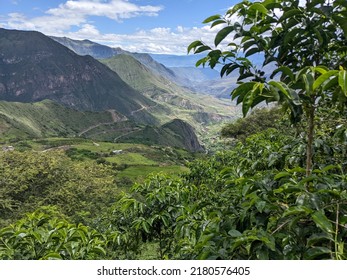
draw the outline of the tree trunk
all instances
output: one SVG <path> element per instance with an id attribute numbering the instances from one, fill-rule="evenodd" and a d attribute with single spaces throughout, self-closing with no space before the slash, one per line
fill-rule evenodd
<path id="1" fill-rule="evenodd" d="M 313 156 L 314 148 L 313 150 L 314 130 L 314 126 L 315 108 L 313 104 L 308 110 L 308 115 L 307 113 L 308 121 L 307 140 L 306 159 L 306 177 L 307 177 L 311 176 L 312 172 L 313 164 Z"/>

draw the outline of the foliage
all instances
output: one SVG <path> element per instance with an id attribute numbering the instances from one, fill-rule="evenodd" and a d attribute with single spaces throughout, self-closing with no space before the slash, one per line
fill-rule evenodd
<path id="1" fill-rule="evenodd" d="M 144 245 L 153 242 L 158 244 L 157 258 L 186 259 L 346 259 L 347 253 L 345 248 L 347 207 L 347 190 L 346 164 L 334 151 L 346 151 L 346 144 L 338 137 L 319 138 L 316 149 L 320 162 L 310 177 L 306 177 L 305 170 L 301 166 L 303 162 L 300 156 L 305 149 L 305 142 L 303 138 L 292 137 L 274 129 L 269 129 L 238 143 L 231 151 L 219 153 L 208 159 L 196 160 L 189 165 L 190 172 L 180 178 L 163 175 L 152 176 L 142 184 L 135 184 L 132 194 L 124 194 L 115 205 L 115 209 L 108 218 L 112 220 L 113 229 L 117 229 L 119 240 L 123 240 L 124 249 L 130 258 L 138 258 Z M 320 149 L 322 143 L 327 149 Z"/>
<path id="2" fill-rule="evenodd" d="M 279 121 L 281 118 L 281 111 L 277 108 L 267 109 L 266 107 L 261 109 L 256 109 L 249 115 L 245 118 L 238 118 L 235 122 L 225 125 L 221 130 L 221 136 L 225 138 L 234 138 L 238 139 L 243 140 L 249 136 L 270 128 L 280 128 L 281 125 Z"/>
<path id="3" fill-rule="evenodd" d="M 75 225 L 62 218 L 55 208 L 43 208 L 30 214 L 13 224 L 0 230 L 0 259 L 15 260 L 19 259 L 24 260 L 33 260 L 42 259 L 47 260 L 68 259 L 72 260 L 91 259 L 104 259 L 107 255 L 107 248 L 108 242 L 107 237 L 88 227 L 81 224 Z"/>
<path id="4" fill-rule="evenodd" d="M 118 191 L 114 182 L 114 172 L 106 166 L 97 164 L 90 161 L 80 162 L 73 161 L 60 151 L 34 152 L 19 152 L 13 151 L 11 152 L 0 153 L 0 212 L 1 224 L 5 224 L 17 218 L 22 214 L 34 211 L 38 206 L 49 205 L 56 205 L 65 214 L 72 218 L 76 222 L 92 222 L 103 209 L 114 202 L 114 197 Z"/>
<path id="5" fill-rule="evenodd" d="M 200 41 L 192 42 L 188 48 L 188 52 L 192 50 L 196 53 L 210 51 L 206 57 L 198 61 L 196 65 L 207 64 L 213 69 L 218 63 L 222 63 L 221 76 L 229 74 L 235 70 L 239 70 L 239 85 L 231 93 L 233 99 L 237 99 L 237 104 L 241 103 L 244 116 L 252 108 L 262 102 L 278 102 L 291 111 L 291 122 L 296 123 L 301 121 L 303 114 L 307 121 L 306 130 L 307 137 L 306 160 L 306 175 L 311 176 L 313 161 L 313 147 L 315 127 L 315 116 L 317 107 L 331 108 L 335 106 L 342 108 L 346 104 L 347 96 L 346 52 L 347 32 L 345 21 L 347 14 L 347 6 L 345 1 L 339 0 L 326 4 L 324 0 L 302 1 L 270 0 L 256 2 L 244 1 L 237 4 L 226 12 L 225 16 L 215 15 L 206 19 L 203 23 L 211 23 L 211 28 L 220 25 L 225 26 L 215 35 L 215 50 Z M 262 66 L 271 65 L 275 68 L 269 78 L 273 78 L 276 74 L 281 74 L 280 80 L 269 80 L 264 71 L 252 63 L 250 58 L 256 54 L 264 57 Z M 233 42 L 227 45 L 228 51 L 222 51 L 216 47 L 227 39 L 229 35 L 233 35 Z M 232 17 L 236 17 L 238 21 L 232 22 Z"/>
<path id="6" fill-rule="evenodd" d="M 145 258 L 168 259 L 346 259 L 347 218 L 347 170 L 346 153 L 346 130 L 344 126 L 335 131 L 330 131 L 328 126 L 321 126 L 315 142 L 316 159 L 312 176 L 306 176 L 301 155 L 305 150 L 304 137 L 291 135 L 275 129 L 268 129 L 253 135 L 238 143 L 231 150 L 218 153 L 212 157 L 199 159 L 189 164 L 189 173 L 174 176 L 162 174 L 152 175 L 142 183 L 135 184 L 129 193 L 120 193 L 114 196 L 115 203 L 110 209 L 102 208 L 103 214 L 93 223 L 94 229 L 80 225 L 71 224 L 53 210 L 31 214 L 0 231 L 0 254 L 2 259 L 35 259 L 39 258 L 92 259 L 104 258 L 131 259 Z M 332 113 L 331 118 L 336 125 L 345 124 L 345 118 L 337 119 Z M 18 162 L 14 155 L 7 154 L 7 164 Z M 29 186 L 28 174 L 24 172 L 23 185 Z M 41 186 L 48 179 L 42 176 Z M 65 156 L 64 165 L 71 161 Z M 59 185 L 55 184 L 56 191 L 60 192 Z M 326 112 L 318 112 L 325 118 Z M 81 211 L 75 214 L 83 218 Z M 57 173 L 60 169 L 49 168 Z M 66 206 L 60 211 L 66 212 Z M 89 197 L 89 202 L 96 201 Z"/>

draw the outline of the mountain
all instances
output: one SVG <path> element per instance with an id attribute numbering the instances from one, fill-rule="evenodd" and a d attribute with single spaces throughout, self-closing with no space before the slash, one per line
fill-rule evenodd
<path id="1" fill-rule="evenodd" d="M 115 72 L 89 55 L 81 56 L 48 37 L 38 32 L 0 29 L 0 101 L 0 138 L 4 140 L 58 136 L 71 136 L 112 141 L 127 135 L 130 140 L 132 132 L 139 138 L 146 137 L 147 127 L 162 131 L 159 142 L 154 143 L 176 146 L 193 151 L 201 150 L 193 129 L 187 130 L 188 124 L 183 125 L 180 132 L 175 131 L 175 135 L 181 135 L 179 139 L 171 133 L 167 133 L 168 129 L 164 130 L 161 126 L 175 118 L 169 107 L 157 102 L 141 93 L 129 85 Z M 192 140 L 194 145 L 189 144 L 185 138 Z"/>
<path id="2" fill-rule="evenodd" d="M 112 57 L 112 56 L 124 53 L 124 52 L 125 51 L 120 48 L 112 48 L 104 45 L 98 44 L 89 40 L 75 40 L 65 37 L 60 37 L 50 36 L 50 38 L 63 45 L 70 49 L 76 53 L 83 56 L 85 55 L 89 55 L 97 59 L 102 59 Z"/>
<path id="3" fill-rule="evenodd" d="M 100 141 L 123 142 L 139 143 L 151 145 L 159 145 L 177 147 L 185 149 L 192 152 L 199 152 L 203 150 L 192 127 L 182 120 L 177 120 L 171 121 L 159 127 L 147 125 L 139 125 L 124 118 L 124 116 L 118 114 L 113 110 L 101 112 L 84 112 L 69 108 L 50 100 L 43 100 L 43 101 L 32 103 L 27 103 L 0 101 L 0 135 L 1 143 L 12 142 L 27 139 L 36 138 L 59 137 L 82 137 Z"/>
<path id="4" fill-rule="evenodd" d="M 156 75 L 148 68 L 132 56 L 124 54 L 120 54 L 111 58 L 100 60 L 114 71 L 128 84 L 158 104 L 163 108 L 166 108 L 166 115 L 162 114 L 158 115 L 158 112 L 151 112 L 164 122 L 170 121 L 174 118 L 179 118 L 185 120 L 196 128 L 201 127 L 201 115 L 204 114 L 204 124 L 209 124 L 217 122 L 221 120 L 230 118 L 230 106 L 213 97 L 200 94 L 191 91 L 185 88 L 179 86 L 173 82 L 161 76 Z"/>
<path id="5" fill-rule="evenodd" d="M 99 111 L 114 109 L 128 118 L 140 122 L 154 124 L 158 121 L 143 108 L 149 108 L 157 104 L 138 92 L 124 82 L 117 74 L 101 63 L 89 56 L 81 56 L 39 32 L 0 29 L 0 99 L 5 101 L 32 102 L 48 99 L 53 100 L 72 108 L 80 110 Z"/>
<path id="6" fill-rule="evenodd" d="M 197 82 L 210 81 L 214 79 L 220 78 L 220 75 L 218 71 L 213 69 L 207 68 L 187 67 L 170 67 L 170 68 L 176 75 L 182 79 L 190 79 L 190 81 Z"/>
<path id="7" fill-rule="evenodd" d="M 95 126 L 101 123 L 112 123 L 112 113 L 107 111 L 103 112 L 84 112 L 69 108 L 63 106 L 50 100 L 44 100 L 36 103 L 27 103 L 0 101 L 0 134 L 2 139 L 16 139 L 35 138 L 59 136 L 67 136 L 71 137 L 76 136 L 81 132 L 93 126 Z M 117 116 L 121 119 L 120 115 Z"/>
<path id="8" fill-rule="evenodd" d="M 185 122 L 179 119 L 175 119 L 159 127 L 147 126 L 141 130 L 135 131 L 128 133 L 123 136 L 117 138 L 116 141 L 121 142 L 141 143 L 142 144 L 152 145 L 154 144 L 164 146 L 170 146 L 178 148 L 183 148 L 189 151 L 198 152 L 204 151 L 204 148 L 200 144 L 192 126 Z"/>
<path id="9" fill-rule="evenodd" d="M 65 37 L 57 37 L 51 36 L 52 39 L 65 46 L 80 55 L 89 55 L 97 59 L 105 59 L 110 58 L 116 55 L 123 54 L 129 55 L 133 57 L 142 63 L 154 73 L 158 75 L 162 76 L 175 82 L 181 84 L 188 83 L 190 80 L 183 80 L 176 76 L 174 72 L 166 67 L 162 64 L 154 60 L 149 54 L 143 53 L 135 53 L 129 52 L 120 48 L 114 48 L 103 45 L 93 42 L 89 40 L 75 40 Z"/>
<path id="10" fill-rule="evenodd" d="M 204 54 L 188 55 L 182 55 L 162 54 L 150 54 L 150 55 L 153 59 L 169 68 L 174 67 L 195 67 L 195 65 L 197 61 L 205 56 Z"/>
<path id="11" fill-rule="evenodd" d="M 139 61 L 154 73 L 190 90 L 197 92 L 215 96 L 219 98 L 229 98 L 230 92 L 235 86 L 237 73 L 229 79 L 220 79 L 218 70 L 200 67 L 195 67 L 196 62 L 205 55 L 201 54 L 195 55 L 177 55 L 157 54 L 135 53 L 129 52 L 119 48 L 114 48 L 103 45 L 87 40 L 75 40 L 64 37 L 50 37 L 80 55 L 90 55 L 98 59 L 107 59 L 122 54 L 130 55 Z"/>

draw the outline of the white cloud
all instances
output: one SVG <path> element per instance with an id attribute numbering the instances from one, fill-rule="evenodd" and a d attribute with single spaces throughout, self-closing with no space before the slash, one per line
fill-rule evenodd
<path id="1" fill-rule="evenodd" d="M 129 2 L 124 0 L 112 0 L 107 2 L 99 0 L 89 1 L 91 0 L 86 0 L 74 1 L 70 0 L 65 3 L 58 6 L 58 8 L 49 9 L 46 13 L 55 16 L 62 17 L 79 16 L 85 17 L 88 16 L 102 16 L 107 17 L 114 20 L 120 21 L 120 20 L 138 16 L 141 15 L 152 16 L 156 16 L 161 9 L 162 11 L 162 7 L 158 6 L 140 6 Z"/>
<path id="2" fill-rule="evenodd" d="M 136 33 L 124 35 L 125 34 L 100 34 L 96 37 L 91 36 L 87 38 L 96 42 L 114 47 L 120 47 L 126 50 L 136 52 L 143 52 L 177 54 L 186 54 L 188 45 L 195 40 L 201 40 L 207 44 L 213 46 L 213 40 L 219 28 L 210 29 L 209 27 L 193 27 L 191 28 L 180 26 L 174 29 L 168 28 L 160 28 L 160 27 L 149 30 L 140 30 Z M 79 32 L 70 33 L 66 36 L 76 39 L 86 39 L 86 37 L 80 36 Z"/>
<path id="3" fill-rule="evenodd" d="M 76 36 L 86 38 L 97 37 L 101 35 L 98 29 L 94 26 L 90 24 L 84 24 L 81 29 L 74 33 L 75 35 Z"/>
<path id="4" fill-rule="evenodd" d="M 59 36 L 65 36 L 75 39 L 88 39 L 99 43 L 122 48 L 126 50 L 140 52 L 167 53 L 185 54 L 190 43 L 196 40 L 201 40 L 209 45 L 213 46 L 213 40 L 218 30 L 223 26 L 221 25 L 211 29 L 209 26 L 197 27 L 192 27 L 178 26 L 174 28 L 163 27 L 159 27 L 148 30 L 141 29 L 131 34 L 103 34 L 95 22 L 88 21 L 90 16 L 95 16 L 106 17 L 116 21 L 124 20 L 130 17 L 134 17 L 142 15 L 147 16 L 156 16 L 163 8 L 160 6 L 143 6 L 135 4 L 125 0 L 112 0 L 108 1 L 96 0 L 77 0 L 73 1 L 69 0 L 55 8 L 47 10 L 43 16 L 30 18 L 22 14 L 16 13 L 9 14 L 5 20 L 1 19 L 0 22 L 4 28 L 28 30 L 36 30 L 48 35 Z"/>
<path id="5" fill-rule="evenodd" d="M 16 13 L 9 14 L 7 18 L 2 23 L 5 27 L 15 29 L 28 29 L 40 31 L 47 34 L 54 35 L 58 35 L 68 31 L 73 27 L 81 27 L 81 25 L 88 23 L 88 17 L 93 16 L 106 17 L 116 21 L 120 21 L 128 18 L 140 16 L 156 16 L 163 8 L 160 6 L 152 6 L 148 5 L 144 6 L 133 4 L 126 0 L 112 0 L 108 1 L 98 0 L 70 0 L 54 8 L 50 9 L 45 12 L 45 15 L 32 18 L 27 17 L 22 14 Z"/>

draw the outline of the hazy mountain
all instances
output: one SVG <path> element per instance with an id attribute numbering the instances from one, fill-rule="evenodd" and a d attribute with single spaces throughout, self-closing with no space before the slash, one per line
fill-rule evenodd
<path id="1" fill-rule="evenodd" d="M 6 101 L 31 102 L 49 99 L 79 110 L 100 111 L 110 109 L 114 109 L 131 119 L 146 123 L 156 123 L 155 118 L 142 108 L 157 105 L 153 101 L 138 92 L 124 82 L 117 74 L 101 63 L 89 56 L 80 56 L 67 48 L 39 32 L 8 30 L 0 29 L 0 99 Z"/>
<path id="2" fill-rule="evenodd" d="M 195 65 L 197 61 L 205 56 L 204 54 L 188 55 L 182 55 L 162 54 L 150 54 L 153 59 L 167 67 L 195 67 Z"/>
<path id="3" fill-rule="evenodd" d="M 89 40 L 75 40 L 65 37 L 60 37 L 50 36 L 52 39 L 67 47 L 76 53 L 80 55 L 89 55 L 95 58 L 100 59 L 112 57 L 112 56 L 124 53 L 125 51 L 120 48 L 113 48 L 93 42 Z"/>
<path id="4" fill-rule="evenodd" d="M 193 55 L 177 55 L 157 54 L 135 53 L 129 52 L 119 48 L 114 48 L 106 46 L 87 40 L 75 40 L 64 37 L 50 37 L 69 48 L 78 54 L 83 55 L 90 55 L 98 59 L 107 59 L 117 55 L 124 54 L 132 56 L 139 61 L 155 74 L 163 77 L 171 81 L 192 91 L 198 92 L 211 95 L 218 97 L 229 97 L 229 93 L 236 85 L 234 77 L 221 81 L 218 70 L 200 67 L 195 67 L 196 62 L 205 55 L 201 54 Z M 220 81 L 223 85 L 219 85 Z"/>
<path id="5" fill-rule="evenodd" d="M 134 53 L 126 51 L 120 48 L 114 48 L 103 45 L 93 42 L 89 40 L 74 40 L 69 38 L 63 37 L 52 37 L 51 38 L 63 45 L 67 47 L 76 53 L 80 55 L 89 55 L 97 59 L 103 59 L 110 58 L 116 55 L 123 54 L 129 55 L 133 57 L 139 61 L 147 67 L 156 74 L 167 78 L 179 84 L 188 82 L 189 81 L 181 80 L 174 72 L 163 65 L 154 60 L 149 54 L 143 53 Z"/>
<path id="6" fill-rule="evenodd" d="M 163 101 L 167 104 L 180 105 L 181 108 L 186 109 L 198 109 L 202 110 L 202 107 L 198 105 L 186 104 L 188 99 L 185 95 L 188 91 L 162 76 L 156 75 L 152 72 L 152 70 L 130 55 L 121 54 L 108 59 L 100 60 L 103 63 L 118 74 L 123 80 L 134 88 L 145 95 L 156 101 Z M 181 104 L 177 104 L 177 100 L 180 98 L 186 99 Z M 174 98 L 176 101 L 172 102 Z"/>
<path id="7" fill-rule="evenodd" d="M 187 67 L 170 67 L 171 70 L 179 77 L 185 79 L 190 79 L 190 81 L 200 82 L 213 80 L 214 79 L 220 78 L 220 75 L 218 71 L 213 69 L 207 68 Z"/>
<path id="8" fill-rule="evenodd" d="M 108 59 L 100 60 L 108 66 L 120 76 L 124 81 L 143 94 L 162 106 L 159 108 L 166 108 L 166 112 L 171 112 L 164 115 L 158 115 L 159 112 L 150 111 L 160 119 L 166 122 L 172 119 L 172 116 L 186 120 L 197 128 L 201 123 L 201 117 L 203 113 L 204 124 L 217 122 L 223 119 L 230 118 L 230 107 L 219 100 L 210 96 L 199 94 L 182 87 L 167 79 L 161 76 L 156 75 L 148 68 L 132 56 L 121 54 Z"/>

